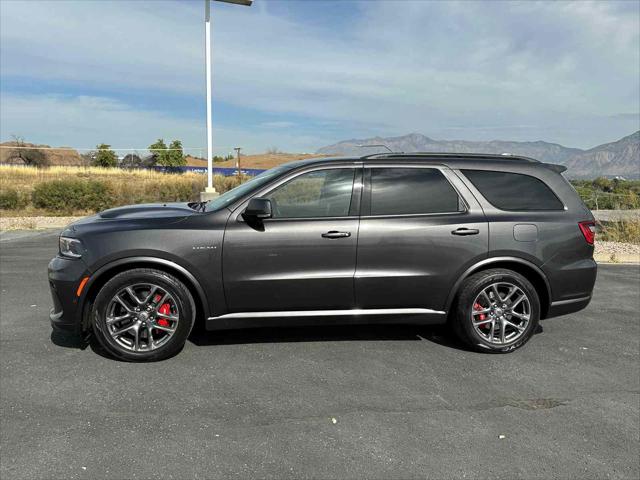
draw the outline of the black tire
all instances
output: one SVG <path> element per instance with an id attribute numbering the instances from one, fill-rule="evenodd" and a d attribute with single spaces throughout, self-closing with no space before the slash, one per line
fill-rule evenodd
<path id="1" fill-rule="evenodd" d="M 91 322 L 95 336 L 103 348 L 114 357 L 122 360 L 140 362 L 161 360 L 173 356 L 182 349 L 193 327 L 196 309 L 192 295 L 182 282 L 173 276 L 165 272 L 153 269 L 143 268 L 136 268 L 118 274 L 106 282 L 99 292 L 93 304 L 91 315 Z M 117 293 L 129 286 L 148 283 L 158 286 L 169 293 L 175 302 L 175 307 L 179 313 L 179 319 L 172 335 L 166 342 L 154 350 L 144 351 L 135 351 L 128 350 L 121 345 L 108 333 L 106 317 L 109 304 Z"/>
<path id="2" fill-rule="evenodd" d="M 538 327 L 540 315 L 540 303 L 539 296 L 535 288 L 525 277 L 518 273 L 507 269 L 491 269 L 476 273 L 464 281 L 457 296 L 453 318 L 451 319 L 454 333 L 465 344 L 478 351 L 492 353 L 509 353 L 521 347 L 528 342 Z M 491 342 L 477 332 L 472 323 L 472 315 L 476 299 L 483 290 L 497 282 L 506 282 L 516 286 L 526 295 L 530 306 L 530 313 L 528 323 L 522 332 L 513 341 L 497 344 Z M 493 333 L 486 335 L 492 337 Z"/>

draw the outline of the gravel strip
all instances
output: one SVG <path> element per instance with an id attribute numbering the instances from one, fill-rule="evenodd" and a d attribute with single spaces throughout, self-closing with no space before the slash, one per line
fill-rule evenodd
<path id="1" fill-rule="evenodd" d="M 58 228 L 63 228 L 67 225 L 83 217 L 75 216 L 59 217 L 36 216 L 32 217 L 0 217 L 0 231 L 17 230 L 36 230 Z"/>
<path id="2" fill-rule="evenodd" d="M 605 262 L 618 263 L 640 263 L 640 245 L 636 244 L 608 241 L 596 241 L 594 256 L 595 260 L 599 263 Z"/>
<path id="3" fill-rule="evenodd" d="M 595 254 L 617 254 L 640 255 L 640 245 L 636 244 L 608 241 L 596 241 L 595 248 Z"/>

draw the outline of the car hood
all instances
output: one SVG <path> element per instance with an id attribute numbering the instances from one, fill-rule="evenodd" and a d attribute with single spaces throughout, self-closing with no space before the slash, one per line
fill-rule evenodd
<path id="1" fill-rule="evenodd" d="M 108 219 L 125 219 L 156 218 L 183 217 L 197 213 L 193 209 L 188 206 L 188 203 L 152 203 L 148 204 L 132 205 L 114 208 L 106 210 L 97 214 L 97 218 Z"/>

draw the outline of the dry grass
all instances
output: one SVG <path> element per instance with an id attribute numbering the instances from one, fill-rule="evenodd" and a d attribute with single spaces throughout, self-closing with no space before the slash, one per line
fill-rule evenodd
<path id="1" fill-rule="evenodd" d="M 636 244 L 640 244 L 640 220 L 617 220 L 600 224 L 600 230 L 597 234 L 597 239 L 603 241 L 620 242 Z"/>
<path id="2" fill-rule="evenodd" d="M 12 216 L 19 212 L 20 216 L 86 214 L 92 212 L 74 209 L 65 211 L 51 211 L 35 208 L 32 202 L 32 194 L 36 186 L 41 183 L 59 180 L 98 181 L 105 183 L 112 195 L 114 206 L 137 203 L 165 201 L 196 201 L 206 185 L 206 175 L 195 173 L 172 174 L 146 170 L 126 170 L 109 168 L 56 166 L 48 168 L 21 167 L 0 165 L 0 193 L 14 190 L 18 192 L 19 200 L 19 208 L 0 212 L 4 216 Z M 214 184 L 219 193 L 223 193 L 238 185 L 241 180 L 235 177 L 226 177 L 215 175 Z"/>

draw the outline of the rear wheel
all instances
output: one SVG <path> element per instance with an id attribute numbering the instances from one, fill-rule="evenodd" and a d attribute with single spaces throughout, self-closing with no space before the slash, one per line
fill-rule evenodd
<path id="1" fill-rule="evenodd" d="M 105 284 L 99 292 L 93 307 L 92 316 L 93 328 L 97 338 L 103 347 L 116 357 L 127 361 L 147 361 L 160 360 L 176 354 L 183 346 L 193 326 L 195 310 L 193 299 L 186 287 L 178 279 L 164 272 L 152 269 L 133 269 L 116 275 Z"/>
<path id="2" fill-rule="evenodd" d="M 522 346 L 530 339 L 538 325 L 540 314 L 540 306 L 539 297 L 535 288 L 526 278 L 516 272 L 504 269 L 492 269 L 477 273 L 465 280 L 458 296 L 455 313 L 453 320 L 455 332 L 461 340 L 476 350 L 499 353 L 510 352 Z"/>

